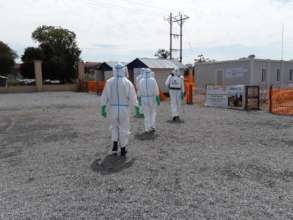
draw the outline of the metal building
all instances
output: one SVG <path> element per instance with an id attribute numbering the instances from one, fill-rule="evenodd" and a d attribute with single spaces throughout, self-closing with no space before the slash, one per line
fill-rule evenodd
<path id="1" fill-rule="evenodd" d="M 253 55 L 248 58 L 242 58 L 238 60 L 234 60 L 226 61 L 215 62 L 197 63 L 194 68 L 195 68 L 196 82 L 197 90 L 203 91 L 207 85 L 237 85 L 241 84 L 246 85 L 259 85 L 261 89 L 267 89 L 270 85 L 285 87 L 293 84 L 293 61 L 285 61 L 265 59 L 256 59 Z"/>
<path id="2" fill-rule="evenodd" d="M 176 60 L 163 59 L 151 58 L 136 58 L 136 59 L 129 63 L 127 66 L 129 70 L 129 77 L 132 82 L 134 82 L 134 79 L 139 75 L 141 68 L 149 68 L 155 73 L 155 77 L 158 83 L 160 90 L 165 93 L 169 91 L 168 90 L 165 86 L 165 82 L 168 76 L 172 71 L 173 69 L 178 68 L 182 71 L 182 75 L 187 67 L 178 61 Z"/>

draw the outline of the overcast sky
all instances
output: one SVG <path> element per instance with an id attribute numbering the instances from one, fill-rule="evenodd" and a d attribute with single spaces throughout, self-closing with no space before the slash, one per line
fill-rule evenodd
<path id="1" fill-rule="evenodd" d="M 207 57 L 218 60 L 233 59 L 254 54 L 260 58 L 281 59 L 282 24 L 285 28 L 284 40 L 285 46 L 284 55 L 285 59 L 293 59 L 293 0 L 182 0 L 178 1 L 172 0 L 150 0 L 146 1 L 138 0 L 42 0 L 0 0 L 0 40 L 4 41 L 17 52 L 19 56 L 23 53 L 24 48 L 30 46 L 37 46 L 31 39 L 31 32 L 40 25 L 49 25 L 60 26 L 74 31 L 77 35 L 78 44 L 82 51 L 82 59 L 86 61 L 102 61 L 111 60 L 130 61 L 137 57 L 152 57 L 158 48 L 169 48 L 169 27 L 165 19 L 171 11 L 175 14 L 182 12 L 190 17 L 184 25 L 184 63 L 192 62 L 199 54 L 203 54 Z M 179 46 L 179 42 L 173 46 Z"/>

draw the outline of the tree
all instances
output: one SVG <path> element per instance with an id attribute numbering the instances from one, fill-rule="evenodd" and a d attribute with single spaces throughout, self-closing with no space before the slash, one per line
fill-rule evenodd
<path id="1" fill-rule="evenodd" d="M 25 49 L 24 53 L 21 58 L 23 62 L 27 63 L 32 62 L 35 60 L 43 60 L 43 53 L 41 48 L 29 47 Z"/>
<path id="2" fill-rule="evenodd" d="M 158 50 L 155 54 L 156 57 L 163 59 L 168 59 L 170 56 L 170 52 L 168 50 L 162 49 L 158 49 Z"/>
<path id="3" fill-rule="evenodd" d="M 43 70 L 44 78 L 57 79 L 63 82 L 70 82 L 77 77 L 77 62 L 80 61 L 80 56 L 81 52 L 77 45 L 75 33 L 69 30 L 60 27 L 48 26 L 43 25 L 37 28 L 32 34 L 32 39 L 36 41 L 39 45 L 37 49 L 27 48 L 27 55 L 23 55 L 24 59 L 40 58 L 41 57 L 44 63 Z"/>
<path id="4" fill-rule="evenodd" d="M 196 62 L 194 63 L 200 63 L 211 62 L 215 62 L 215 60 L 213 59 L 206 58 L 203 54 L 199 54 L 201 55 L 198 55 L 198 59 L 193 60 Z"/>
<path id="5" fill-rule="evenodd" d="M 0 41 L 0 75 L 4 75 L 6 76 L 10 73 L 12 73 L 15 65 L 15 59 L 17 58 L 17 54 L 6 44 L 4 42 Z"/>
<path id="6" fill-rule="evenodd" d="M 200 63 L 202 63 L 206 62 L 206 59 L 203 54 L 199 54 L 201 55 L 198 55 L 198 59 L 195 59 L 195 62 Z"/>

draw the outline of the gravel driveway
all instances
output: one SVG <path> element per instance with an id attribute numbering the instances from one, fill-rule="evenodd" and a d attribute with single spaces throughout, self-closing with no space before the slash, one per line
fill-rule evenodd
<path id="1" fill-rule="evenodd" d="M 184 123 L 178 124 L 169 123 L 169 103 L 165 102 L 159 107 L 157 124 L 157 136 L 149 140 L 141 140 L 137 138 L 139 133 L 143 131 L 143 119 L 132 118 L 132 134 L 130 140 L 129 153 L 126 159 L 111 156 L 111 143 L 108 122 L 99 115 L 98 96 L 82 93 L 35 93 L 31 94 L 0 94 L 0 219 L 219 219 L 293 219 L 293 117 L 276 116 L 263 112 L 252 112 L 185 106 Z"/>

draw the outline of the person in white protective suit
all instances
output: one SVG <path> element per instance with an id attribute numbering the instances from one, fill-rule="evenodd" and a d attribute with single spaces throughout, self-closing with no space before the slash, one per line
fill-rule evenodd
<path id="1" fill-rule="evenodd" d="M 138 91 L 139 88 L 139 82 L 140 80 L 143 76 L 143 74 L 145 70 L 145 68 L 141 68 L 139 71 L 139 73 L 136 78 L 135 80 L 135 84 Z"/>
<path id="2" fill-rule="evenodd" d="M 142 78 L 143 77 L 143 73 L 145 70 L 145 68 L 141 68 L 138 75 L 135 80 L 135 85 L 138 92 L 139 90 L 139 82 Z M 139 112 L 138 116 L 143 117 L 144 117 L 143 113 L 142 112 L 141 105 L 139 102 Z"/>
<path id="3" fill-rule="evenodd" d="M 155 126 L 156 116 L 156 107 L 160 105 L 159 89 L 156 81 L 150 69 L 144 69 L 144 71 L 142 77 L 139 82 L 138 97 L 139 102 L 141 105 L 143 110 L 144 116 L 145 132 L 155 132 L 156 124 Z"/>
<path id="4" fill-rule="evenodd" d="M 168 77 L 165 83 L 166 86 L 168 87 L 171 100 L 171 112 L 173 121 L 180 121 L 180 119 L 179 115 L 181 103 L 183 102 L 185 90 L 184 81 L 184 79 L 181 74 L 179 68 L 173 70 L 173 71 Z"/>
<path id="5" fill-rule="evenodd" d="M 103 117 L 107 118 L 107 107 L 109 107 L 110 116 L 111 120 L 111 125 L 112 135 L 113 147 L 112 151 L 116 154 L 118 150 L 118 145 L 120 145 L 121 151 L 121 156 L 125 156 L 127 152 L 126 147 L 128 143 L 129 131 L 129 112 L 131 107 L 135 107 L 137 113 L 137 96 L 133 84 L 125 77 L 126 71 L 124 65 L 120 64 L 116 64 L 113 70 L 113 77 L 107 80 L 106 84 L 101 97 L 101 113 Z"/>

